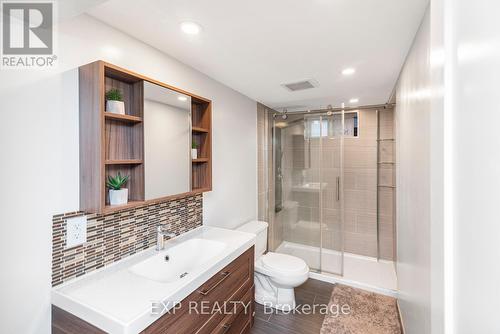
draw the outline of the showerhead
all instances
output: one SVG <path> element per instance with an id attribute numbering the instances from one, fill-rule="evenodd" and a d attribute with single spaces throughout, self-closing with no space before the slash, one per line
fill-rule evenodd
<path id="1" fill-rule="evenodd" d="M 287 113 L 287 109 L 285 108 L 284 108 L 281 116 L 283 120 L 286 120 L 288 117 Z"/>
<path id="2" fill-rule="evenodd" d="M 331 104 L 327 106 L 328 111 L 327 114 L 329 116 L 333 115 L 333 108 Z"/>

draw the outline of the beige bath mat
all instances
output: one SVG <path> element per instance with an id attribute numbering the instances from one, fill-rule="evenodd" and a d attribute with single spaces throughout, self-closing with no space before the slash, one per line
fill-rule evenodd
<path id="1" fill-rule="evenodd" d="M 402 334 L 396 302 L 396 299 L 390 297 L 353 288 L 344 285 L 336 284 L 333 290 L 329 306 L 329 314 L 326 315 L 321 329 L 321 334 Z"/>

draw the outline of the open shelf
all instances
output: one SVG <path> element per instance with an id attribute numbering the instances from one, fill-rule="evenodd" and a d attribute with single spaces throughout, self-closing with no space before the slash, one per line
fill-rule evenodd
<path id="1" fill-rule="evenodd" d="M 141 161 L 136 163 L 129 161 L 122 161 L 125 163 L 121 163 L 121 161 L 116 161 L 120 163 L 106 164 L 105 169 L 105 180 L 107 180 L 109 176 L 115 176 L 120 173 L 123 176 L 129 176 L 129 179 L 125 186 L 128 190 L 128 194 L 129 202 L 139 202 L 144 201 L 145 197 L 144 180 L 144 166 Z M 106 206 L 109 206 L 109 193 L 105 186 L 105 202 Z"/>
<path id="2" fill-rule="evenodd" d="M 211 188 L 193 188 L 193 192 L 200 193 L 211 191 Z"/>
<path id="3" fill-rule="evenodd" d="M 192 131 L 196 133 L 196 132 L 199 133 L 207 133 L 210 131 L 207 129 L 196 127 L 192 127 Z"/>
<path id="4" fill-rule="evenodd" d="M 204 163 L 209 161 L 209 159 L 207 158 L 200 158 L 196 159 L 192 159 L 192 162 L 195 163 Z"/>
<path id="5" fill-rule="evenodd" d="M 124 122 L 133 123 L 138 123 L 142 122 L 142 118 L 137 116 L 126 115 L 118 114 L 107 112 L 104 113 L 106 119 L 111 119 Z"/>
<path id="6" fill-rule="evenodd" d="M 105 198 L 105 210 L 118 210 L 130 207 L 136 205 L 145 199 L 144 179 L 144 152 L 144 138 L 143 111 L 143 81 L 125 72 L 121 72 L 111 67 L 105 67 L 105 91 L 112 89 L 117 89 L 121 91 L 125 105 L 125 115 L 114 114 L 104 111 L 105 121 L 105 136 L 104 140 L 105 160 L 105 179 L 107 180 L 109 176 L 115 176 L 119 173 L 124 176 L 129 176 L 129 180 L 125 186 L 128 190 L 128 194 L 129 204 L 118 206 L 109 206 L 109 194 L 106 188 L 104 188 Z"/>
<path id="7" fill-rule="evenodd" d="M 197 147 L 200 158 L 192 160 L 192 190 L 199 192 L 210 191 L 212 187 L 212 175 L 211 132 L 211 103 L 207 101 L 195 98 L 192 98 L 191 110 L 192 114 L 192 141 Z"/>
<path id="8" fill-rule="evenodd" d="M 143 123 L 133 123 L 118 121 L 114 119 L 106 119 L 105 124 L 105 136 L 104 141 L 105 157 L 106 161 L 139 160 L 143 160 Z"/>
<path id="9" fill-rule="evenodd" d="M 126 204 L 122 205 L 106 205 L 104 208 L 104 213 L 111 212 L 113 212 L 123 210 L 134 207 L 147 204 L 147 202 L 143 201 L 130 201 Z"/>
<path id="10" fill-rule="evenodd" d="M 210 174 L 209 163 L 196 163 L 192 165 L 192 189 L 193 191 L 199 189 L 209 189 L 211 188 L 210 181 Z"/>
<path id="11" fill-rule="evenodd" d="M 143 162 L 143 160 L 139 159 L 126 159 L 122 160 L 106 160 L 105 163 L 107 165 L 127 165 L 127 164 L 131 165 L 138 164 L 142 164 Z"/>

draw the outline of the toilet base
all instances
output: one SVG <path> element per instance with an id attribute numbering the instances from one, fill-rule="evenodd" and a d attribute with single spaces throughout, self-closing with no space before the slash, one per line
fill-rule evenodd
<path id="1" fill-rule="evenodd" d="M 272 308 L 284 311 L 290 311 L 296 308 L 294 287 L 285 286 L 276 284 L 271 278 L 265 275 L 255 272 L 255 301 L 260 304 L 265 306 L 267 308 Z"/>
<path id="2" fill-rule="evenodd" d="M 255 301 L 260 304 L 267 308 L 272 308 L 283 311 L 289 311 L 294 310 L 296 306 L 294 290 L 293 288 L 277 288 L 276 294 L 268 294 L 262 293 L 258 294 L 256 288 Z"/>

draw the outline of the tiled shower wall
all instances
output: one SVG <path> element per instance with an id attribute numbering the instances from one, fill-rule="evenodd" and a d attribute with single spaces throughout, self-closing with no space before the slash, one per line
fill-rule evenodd
<path id="1" fill-rule="evenodd" d="M 87 242 L 82 245 L 66 249 L 66 223 L 69 218 L 85 215 L 83 212 L 75 212 L 57 215 L 53 216 L 52 276 L 52 287 L 74 278 L 83 275 L 151 247 L 155 245 L 156 239 L 155 229 L 159 225 L 170 225 L 169 231 L 179 235 L 202 225 L 202 194 L 157 203 L 104 215 L 91 214 L 87 216 Z"/>
<path id="2" fill-rule="evenodd" d="M 379 142 L 378 148 L 379 156 L 377 162 L 377 119 L 375 110 L 360 110 L 359 115 L 359 138 L 344 138 L 344 225 L 345 229 L 344 242 L 345 252 L 375 257 L 377 256 L 377 195 L 378 197 L 379 239 L 380 258 L 390 260 L 394 258 L 395 223 L 393 217 L 394 189 L 390 187 L 395 184 L 394 179 L 394 142 L 387 140 Z M 380 139 L 393 139 L 393 110 L 379 110 Z M 377 165 L 378 165 L 379 178 L 377 186 Z"/>

